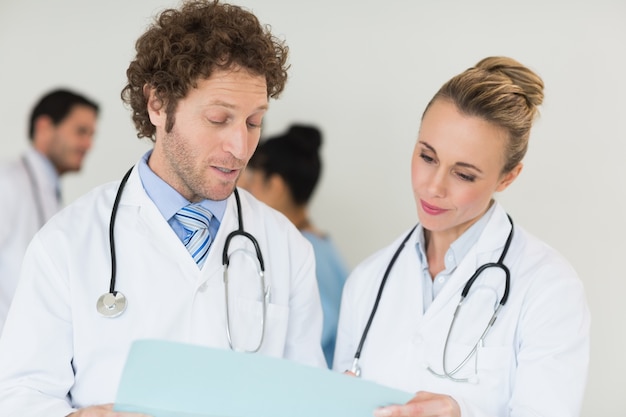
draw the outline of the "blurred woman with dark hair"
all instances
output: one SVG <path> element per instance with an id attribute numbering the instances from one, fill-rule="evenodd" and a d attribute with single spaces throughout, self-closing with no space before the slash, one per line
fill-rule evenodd
<path id="1" fill-rule="evenodd" d="M 316 271 L 324 317 L 322 347 L 329 367 L 332 366 L 339 310 L 343 285 L 347 276 L 347 269 L 344 262 L 329 236 L 312 225 L 308 211 L 308 206 L 319 180 L 322 166 L 319 150 L 322 143 L 322 134 L 318 128 L 308 125 L 294 124 L 284 133 L 261 142 L 249 162 L 245 172 L 238 184 L 249 191 L 257 198 L 285 215 L 313 245 L 316 259 Z"/>

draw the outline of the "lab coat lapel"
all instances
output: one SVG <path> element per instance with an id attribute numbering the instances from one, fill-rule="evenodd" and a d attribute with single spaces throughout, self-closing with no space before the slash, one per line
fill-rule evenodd
<path id="1" fill-rule="evenodd" d="M 138 241 L 141 246 L 134 249 L 144 251 L 144 257 L 158 259 L 175 258 L 182 277 L 193 282 L 198 282 L 200 271 L 185 247 L 160 212 L 154 203 L 145 192 L 136 166 L 132 172 L 124 189 L 118 212 L 121 217 L 123 211 L 125 216 L 133 216 L 133 220 L 125 224 L 125 228 L 132 233 L 133 230 L 142 238 Z M 150 257 L 145 256 L 149 251 L 153 253 Z M 119 219 L 114 227 L 118 228 Z"/>
<path id="2" fill-rule="evenodd" d="M 410 305 L 411 313 L 404 316 L 409 320 L 413 321 L 418 318 L 417 326 L 424 316 L 424 300 L 423 293 L 424 291 L 422 273 L 422 264 L 417 253 L 417 246 L 419 239 L 419 233 L 414 230 L 411 237 L 407 242 L 403 251 L 408 252 L 408 256 L 404 257 L 404 261 L 403 278 L 407 281 L 402 285 L 409 290 L 409 294 L 413 294 L 414 300 Z M 415 265 L 418 265 L 418 273 L 413 273 L 415 270 Z"/>
<path id="3" fill-rule="evenodd" d="M 425 314 L 425 318 L 429 318 L 434 317 L 444 311 L 453 311 L 460 299 L 461 292 L 467 282 L 477 269 L 481 265 L 488 262 L 496 262 L 504 246 L 505 241 L 510 230 L 510 225 L 506 213 L 502 207 L 496 202 L 496 206 L 491 218 L 487 224 L 477 243 L 469 251 L 459 264 L 449 280 L 435 299 Z"/>
<path id="4" fill-rule="evenodd" d="M 227 236 L 238 227 L 237 207 L 234 195 L 229 196 L 226 209 L 218 231 L 211 245 L 206 262 L 200 271 L 185 247 L 176 235 L 169 224 L 163 217 L 154 203 L 146 193 L 141 183 L 137 168 L 135 167 L 128 180 L 123 192 L 118 213 L 134 216 L 133 221 L 125 225 L 142 236 L 142 242 L 146 245 L 139 250 L 148 251 L 153 251 L 155 257 L 173 258 L 177 259 L 177 265 L 183 277 L 198 286 L 206 283 L 210 286 L 222 284 L 223 272 L 222 258 L 223 250 Z M 235 238 L 230 243 L 229 254 L 235 249 L 245 247 L 250 253 L 254 253 L 254 247 L 248 239 L 242 238 Z M 249 205 L 242 195 L 242 216 L 249 212 Z M 246 225 L 249 229 L 254 228 L 250 220 Z M 251 230 L 245 231 L 255 234 Z"/>
<path id="5" fill-rule="evenodd" d="M 24 154 L 27 166 L 21 165 L 29 179 L 29 187 L 36 187 L 28 192 L 28 197 L 32 199 L 32 193 L 36 193 L 38 197 L 37 202 L 42 211 L 44 223 L 62 208 L 61 202 L 57 200 L 55 190 L 57 185 L 54 178 L 50 176 L 50 172 L 46 168 L 44 161 L 41 156 L 36 156 L 36 150 L 32 149 Z M 41 223 L 39 227 L 44 226 Z"/>
<path id="6" fill-rule="evenodd" d="M 228 249 L 229 259 L 229 292 L 243 298 L 248 297 L 253 298 L 259 295 L 258 279 L 255 272 L 258 267 L 255 248 L 251 240 L 238 234 L 230 240 Z M 201 284 L 205 283 L 210 288 L 223 291 L 224 281 L 224 274 L 223 257 L 226 240 L 228 236 L 239 228 L 237 206 L 235 197 L 232 193 L 228 199 L 226 209 L 221 224 L 209 251 L 208 257 L 201 274 Z M 262 253 L 269 253 L 266 238 L 265 224 L 259 214 L 254 212 L 249 205 L 248 196 L 244 193 L 240 193 L 241 203 L 241 213 L 243 220 L 244 231 L 257 239 Z M 272 280 L 270 265 L 265 263 L 265 273 L 266 287 Z"/>
<path id="7" fill-rule="evenodd" d="M 202 272 L 203 281 L 210 280 L 211 285 L 221 281 L 223 274 L 223 267 L 222 262 L 223 250 L 227 236 L 238 227 L 237 220 L 237 211 L 234 194 L 231 194 L 227 202 L 227 206 L 219 228 L 217 234 L 213 238 Z M 216 279 L 212 277 L 218 277 L 221 279 Z"/>

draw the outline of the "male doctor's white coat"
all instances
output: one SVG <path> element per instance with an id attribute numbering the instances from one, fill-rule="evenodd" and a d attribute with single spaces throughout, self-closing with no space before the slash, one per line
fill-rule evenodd
<path id="1" fill-rule="evenodd" d="M 128 301 L 126 312 L 116 318 L 103 318 L 96 310 L 96 300 L 109 289 L 111 266 L 108 227 L 118 183 L 104 185 L 81 198 L 54 217 L 34 238 L 26 253 L 23 272 L 0 344 L 0 416 L 35 416 L 62 417 L 80 407 L 113 402 L 123 366 L 132 340 L 154 338 L 228 349 L 222 255 L 226 235 L 238 227 L 235 197 L 230 195 L 224 217 L 203 268 L 199 269 L 181 242 L 145 192 L 135 166 L 122 195 L 115 225 L 117 268 L 116 289 L 124 294 Z M 259 202 L 244 191 L 240 191 L 244 228 L 257 239 L 265 261 L 266 279 L 271 288 L 264 340 L 259 354 L 286 358 L 314 366 L 326 366 L 320 345 L 322 318 L 312 247 L 284 216 Z M 233 338 L 238 348 L 254 349 L 260 337 L 262 297 L 255 266 L 238 252 L 231 259 L 230 309 Z M 242 247 L 254 254 L 254 246 L 246 239 L 234 238 L 229 253 Z"/>
<path id="2" fill-rule="evenodd" d="M 579 415 L 586 382 L 589 354 L 589 313 L 582 285 L 574 270 L 560 255 L 516 225 L 510 249 L 504 261 L 512 273 L 508 300 L 479 350 L 454 377 L 470 378 L 470 382 L 455 382 L 433 375 L 428 367 L 441 374 L 444 344 L 461 292 L 467 281 L 481 264 L 498 261 L 511 226 L 502 207 L 497 205 L 480 238 L 463 259 L 425 313 L 422 295 L 422 266 L 416 251 L 417 233 L 413 232 L 389 275 L 379 306 L 363 348 L 360 363 L 363 378 L 409 392 L 426 391 L 449 395 L 459 402 L 462 417 L 573 417 Z M 335 357 L 334 370 L 350 370 L 356 349 L 369 316 L 385 270 L 404 235 L 356 267 L 344 287 Z M 459 365 L 477 342 L 504 291 L 504 274 L 491 267 L 474 283 L 457 317 L 447 350 L 446 365 L 449 372 Z"/>

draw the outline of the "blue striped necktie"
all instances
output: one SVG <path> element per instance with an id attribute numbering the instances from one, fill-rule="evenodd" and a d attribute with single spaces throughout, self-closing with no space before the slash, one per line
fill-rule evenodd
<path id="1" fill-rule="evenodd" d="M 183 242 L 199 267 L 201 267 L 206 259 L 211 239 L 209 231 L 209 224 L 212 217 L 210 211 L 198 204 L 191 204 L 182 208 L 175 214 L 175 218 L 183 225 L 186 233 Z"/>

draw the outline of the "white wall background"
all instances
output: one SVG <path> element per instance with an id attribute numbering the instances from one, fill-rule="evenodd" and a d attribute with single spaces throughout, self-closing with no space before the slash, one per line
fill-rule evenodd
<path id="1" fill-rule="evenodd" d="M 585 283 L 593 316 L 591 371 L 582 416 L 623 415 L 626 338 L 623 303 L 626 286 L 624 266 L 626 219 L 624 155 L 626 148 L 626 0 L 551 1 L 353 0 L 242 0 L 236 3 L 250 8 L 291 46 L 291 78 L 281 99 L 274 102 L 266 120 L 265 135 L 283 130 L 291 121 L 316 122 L 325 132 L 325 172 L 312 209 L 315 222 L 330 232 L 351 266 L 388 242 L 416 221 L 409 174 L 410 156 L 424 105 L 444 81 L 488 55 L 510 55 L 537 71 L 546 82 L 546 98 L 541 117 L 533 131 L 525 169 L 518 181 L 499 197 L 516 221 L 560 250 L 574 264 Z M 15 157 L 27 146 L 26 131 L 28 110 L 42 92 L 58 85 L 80 89 L 103 105 L 96 142 L 82 172 L 63 179 L 67 203 L 99 183 L 120 178 L 150 145 L 136 138 L 129 113 L 118 99 L 135 41 L 159 10 L 179 4 L 174 0 L 53 0 L 0 0 L 0 122 L 4 132 L 0 141 L 0 159 Z"/>

